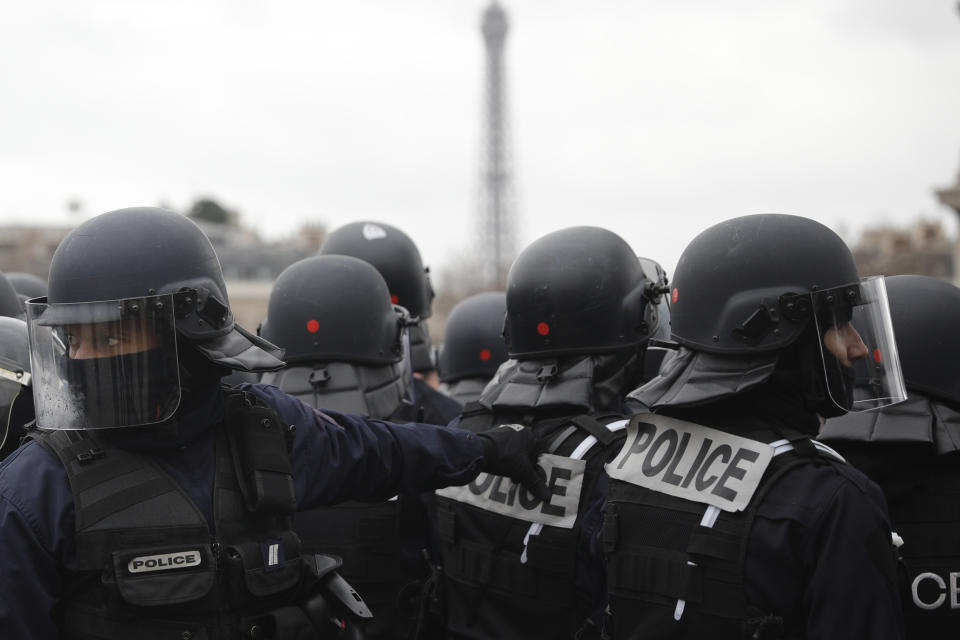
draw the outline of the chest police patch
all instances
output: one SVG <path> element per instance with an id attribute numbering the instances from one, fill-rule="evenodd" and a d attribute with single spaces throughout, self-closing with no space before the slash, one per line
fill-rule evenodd
<path id="1" fill-rule="evenodd" d="M 761 481 L 763 474 L 775 452 L 770 445 L 699 425 L 653 414 L 633 417 L 628 427 L 627 438 L 618 456 L 604 467 L 610 477 L 673 496 L 714 506 L 728 512 L 741 511 L 746 507 Z"/>
<path id="2" fill-rule="evenodd" d="M 160 554 L 134 557 L 128 562 L 127 566 L 129 573 L 141 573 L 161 571 L 197 566 L 201 564 L 201 554 L 199 550 L 186 550 Z"/>
<path id="3" fill-rule="evenodd" d="M 529 522 L 569 529 L 575 525 L 586 465 L 586 462 L 552 454 L 542 454 L 537 462 L 543 471 L 551 494 L 549 502 L 543 502 L 528 492 L 524 487 L 505 477 L 481 473 L 469 485 L 440 489 L 435 494 L 463 503 L 470 504 L 482 509 Z"/>

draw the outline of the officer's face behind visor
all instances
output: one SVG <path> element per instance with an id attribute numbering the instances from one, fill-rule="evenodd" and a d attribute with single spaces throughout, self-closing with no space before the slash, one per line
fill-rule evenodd
<path id="1" fill-rule="evenodd" d="M 852 284 L 812 293 L 814 315 L 821 341 L 821 351 L 829 393 L 833 402 L 843 410 L 855 412 L 872 410 L 900 402 L 907 398 L 890 317 L 884 279 L 878 275 Z"/>
<path id="2" fill-rule="evenodd" d="M 29 301 L 27 307 L 37 424 L 43 429 L 93 429 L 127 427 L 159 423 L 171 418 L 179 403 L 180 395 L 173 299 L 167 295 L 88 303 L 48 304 L 44 297 Z"/>

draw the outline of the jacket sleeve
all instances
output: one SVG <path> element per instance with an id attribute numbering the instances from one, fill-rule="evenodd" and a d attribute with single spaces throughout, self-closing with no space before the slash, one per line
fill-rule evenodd
<path id="1" fill-rule="evenodd" d="M 793 623 L 803 625 L 810 640 L 832 638 L 897 640 L 905 637 L 886 502 L 879 488 L 856 470 L 846 466 L 823 465 L 790 474 L 775 486 L 759 508 L 750 539 L 745 567 L 748 600 L 794 618 Z M 819 500 L 811 501 L 809 496 L 820 496 Z"/>
<path id="2" fill-rule="evenodd" d="M 297 427 L 292 460 L 299 509 L 351 500 L 383 500 L 401 493 L 418 493 L 445 486 L 469 483 L 478 474 L 483 452 L 482 446 L 473 434 L 462 430 L 423 424 L 395 424 L 353 415 L 319 411 L 269 385 L 253 385 L 248 388 L 277 410 L 281 420 Z"/>
<path id="3" fill-rule="evenodd" d="M 62 557 L 65 551 L 65 530 L 72 531 L 72 499 L 66 477 L 58 461 L 35 443 L 30 443 L 17 450 L 0 465 L 0 629 L 4 638 L 58 638 L 60 633 L 52 614 L 53 608 L 60 598 Z"/>
<path id="4" fill-rule="evenodd" d="M 897 582 L 895 554 L 885 499 L 877 486 L 866 478 L 860 487 L 850 481 L 842 484 L 816 524 L 806 554 L 811 577 L 803 600 L 807 616 L 808 638 L 859 638 L 876 640 L 905 638 L 905 633 Z"/>

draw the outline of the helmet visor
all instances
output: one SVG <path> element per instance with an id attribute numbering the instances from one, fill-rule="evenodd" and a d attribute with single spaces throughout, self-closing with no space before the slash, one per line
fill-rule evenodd
<path id="1" fill-rule="evenodd" d="M 179 405 L 180 393 L 173 297 L 169 294 L 145 297 L 87 303 L 49 304 L 44 297 L 27 303 L 27 316 L 37 425 L 44 429 L 92 429 L 128 427 L 163 422 L 171 417 Z"/>
<path id="2" fill-rule="evenodd" d="M 853 412 L 867 411 L 898 403 L 906 399 L 906 392 L 895 341 L 883 276 L 871 276 L 856 283 L 812 293 L 814 314 L 820 338 L 821 353 L 830 398 L 841 410 Z"/>

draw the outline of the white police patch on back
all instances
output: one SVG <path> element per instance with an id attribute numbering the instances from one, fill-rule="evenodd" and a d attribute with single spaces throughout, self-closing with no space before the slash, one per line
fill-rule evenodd
<path id="1" fill-rule="evenodd" d="M 644 414 L 633 418 L 629 424 L 626 442 L 617 457 L 604 467 L 610 477 L 669 495 L 713 506 L 725 511 L 736 512 L 745 508 L 759 485 L 765 470 L 774 455 L 774 448 L 767 444 L 714 429 L 656 414 Z"/>
<path id="2" fill-rule="evenodd" d="M 529 522 L 569 529 L 575 525 L 586 465 L 586 461 L 550 454 L 541 454 L 537 464 L 546 472 L 545 478 L 551 494 L 550 500 L 544 503 L 527 491 L 524 487 L 505 477 L 481 473 L 469 485 L 448 487 L 437 491 L 436 494 L 459 502 L 473 505 L 479 508 Z"/>

